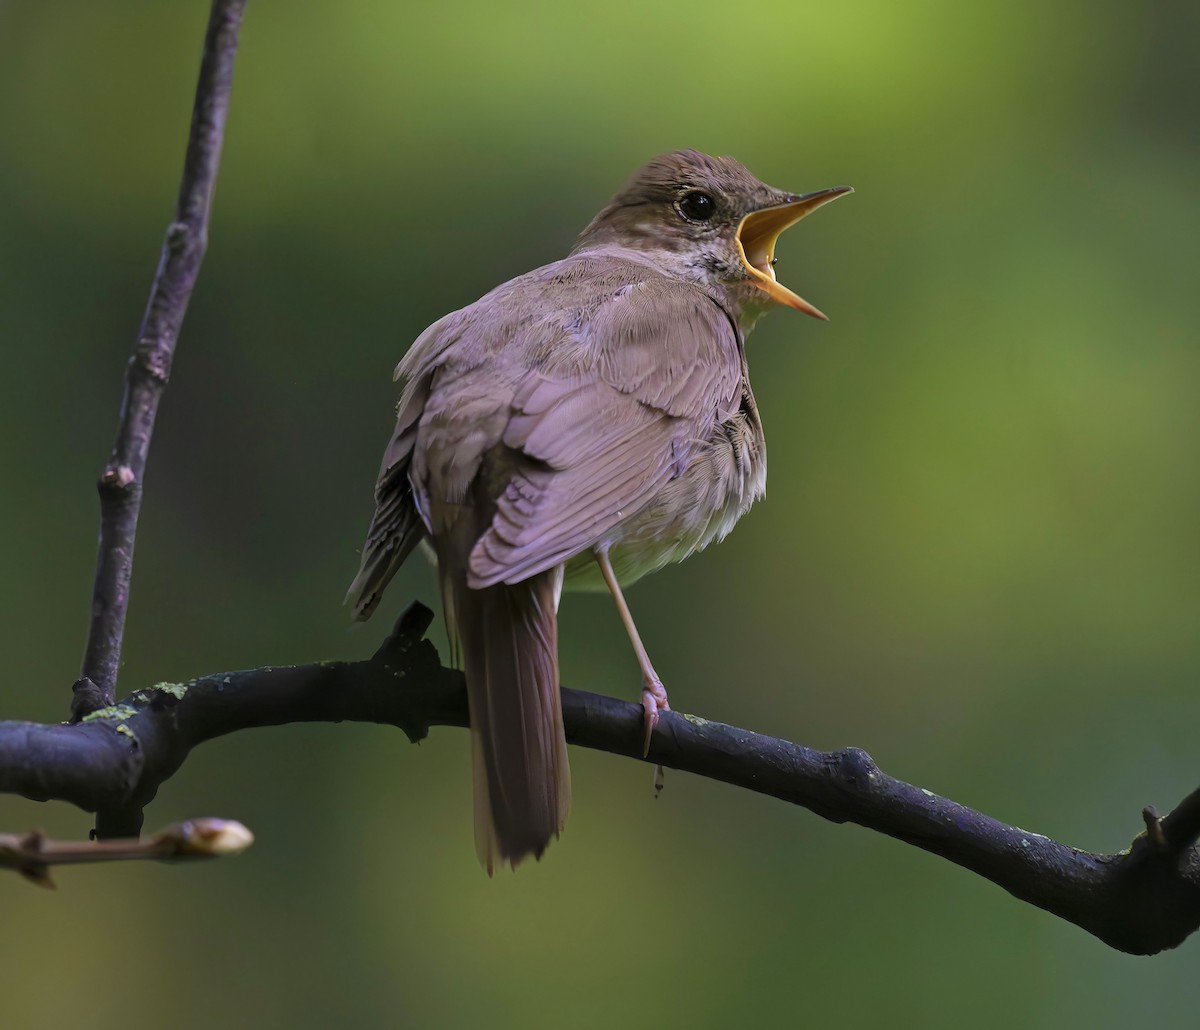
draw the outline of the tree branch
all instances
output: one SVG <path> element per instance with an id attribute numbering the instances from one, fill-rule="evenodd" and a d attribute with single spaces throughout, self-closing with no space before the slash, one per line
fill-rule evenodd
<path id="1" fill-rule="evenodd" d="M 253 843 L 253 836 L 243 824 L 231 820 L 204 818 L 175 823 L 146 840 L 126 839 L 87 842 L 50 840 L 37 831 L 22 835 L 0 834 L 0 868 L 11 868 L 38 885 L 50 888 L 55 886 L 49 872 L 50 865 L 77 864 L 142 859 L 169 861 L 181 859 L 221 857 L 239 853 Z"/>
<path id="2" fill-rule="evenodd" d="M 118 427 L 111 455 L 98 483 L 101 509 L 100 538 L 88 636 L 80 679 L 75 686 L 72 710 L 76 719 L 114 699 L 128 601 L 144 471 L 159 402 L 170 373 L 177 338 L 206 248 L 209 216 L 219 163 L 232 81 L 233 64 L 245 0 L 214 0 L 206 37 L 175 219 L 168 227 L 150 296 L 127 369 Z"/>
<path id="3" fill-rule="evenodd" d="M 924 849 L 981 875 L 1020 899 L 1076 924 L 1120 951 L 1147 955 L 1178 945 L 1200 926 L 1200 861 L 1194 847 L 1200 808 L 1200 789 L 1164 818 L 1146 813 L 1148 832 L 1139 835 L 1128 850 L 1112 854 L 1089 854 L 1000 821 L 882 773 L 866 753 L 854 747 L 828 753 L 693 716 L 663 711 L 646 760 L 780 798 L 835 822 L 852 822 Z M 417 742 L 435 725 L 466 726 L 469 718 L 462 674 L 442 666 L 432 645 L 422 638 L 433 616 L 426 607 L 413 604 L 372 660 L 235 671 L 142 690 L 72 726 L 0 722 L 0 790 L 38 800 L 62 799 L 91 811 L 145 806 L 199 743 L 239 730 L 295 722 L 351 720 L 395 725 Z M 643 712 L 639 704 L 579 691 L 563 690 L 563 713 L 569 742 L 642 761 Z"/>

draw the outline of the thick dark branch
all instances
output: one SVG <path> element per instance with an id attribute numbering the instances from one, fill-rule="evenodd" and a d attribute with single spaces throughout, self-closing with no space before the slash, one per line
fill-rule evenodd
<path id="1" fill-rule="evenodd" d="M 144 471 L 159 402 L 168 377 L 181 324 L 206 250 L 209 214 L 218 168 L 231 87 L 234 57 L 245 0 L 214 0 L 206 37 L 176 215 L 168 229 L 147 306 L 127 368 L 117 433 L 111 456 L 100 478 L 101 528 L 88 638 L 73 710 L 77 716 L 85 714 L 94 699 L 111 704 L 114 697 L 128 601 Z"/>
<path id="2" fill-rule="evenodd" d="M 679 713 L 662 713 L 647 760 L 777 797 L 836 822 L 853 822 L 914 845 L 982 875 L 1019 898 L 1078 925 L 1120 951 L 1147 954 L 1176 946 L 1200 926 L 1200 862 L 1194 849 L 1200 790 L 1163 819 L 1147 811 L 1147 829 L 1126 852 L 1089 854 L 994 819 L 882 773 L 866 753 L 854 748 L 828 753 Z M 139 692 L 75 725 L 0 724 L 0 790 L 40 800 L 63 799 L 90 811 L 141 808 L 179 767 L 195 745 L 236 730 L 295 722 L 352 720 L 396 725 L 415 742 L 434 725 L 466 726 L 467 704 L 462 675 L 441 665 L 433 646 L 421 638 L 432 616 L 415 604 L 371 661 L 260 669 L 208 676 L 183 684 L 162 684 Z M 569 741 L 576 744 L 642 760 L 642 708 L 638 704 L 578 691 L 563 690 L 563 712 Z"/>

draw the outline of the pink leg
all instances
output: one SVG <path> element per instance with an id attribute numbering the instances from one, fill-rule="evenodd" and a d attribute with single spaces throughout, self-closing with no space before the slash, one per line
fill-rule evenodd
<path id="1" fill-rule="evenodd" d="M 670 710 L 667 693 L 651 663 L 618 583 L 606 550 L 597 549 L 595 555 L 603 577 L 612 595 L 639 662 L 643 679 L 642 703 L 645 713 L 644 757 L 648 753 L 653 732 L 659 718 L 659 711 Z"/>

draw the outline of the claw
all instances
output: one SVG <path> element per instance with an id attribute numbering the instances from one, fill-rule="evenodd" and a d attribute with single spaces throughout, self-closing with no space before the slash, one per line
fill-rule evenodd
<path id="1" fill-rule="evenodd" d="M 659 719 L 659 711 L 670 711 L 667 693 L 661 681 L 646 679 L 642 695 L 642 703 L 645 715 L 645 728 L 643 757 L 648 756 L 652 736 Z"/>

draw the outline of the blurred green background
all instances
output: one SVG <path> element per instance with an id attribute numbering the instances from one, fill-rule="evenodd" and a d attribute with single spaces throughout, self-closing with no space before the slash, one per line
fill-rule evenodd
<path id="1" fill-rule="evenodd" d="M 833 316 L 827 325 L 776 311 L 751 338 L 750 361 L 771 447 L 770 495 L 720 548 L 638 585 L 630 599 L 676 707 L 825 748 L 860 745 L 891 773 L 1084 849 L 1119 850 L 1139 830 L 1142 805 L 1170 806 L 1197 783 L 1200 655 L 1200 383 L 1198 10 L 1195 4 L 885 2 L 535 6 L 252 0 L 245 25 L 209 253 L 186 323 L 151 458 L 123 673 L 125 689 L 230 668 L 368 655 L 409 598 L 436 601 L 431 571 L 416 561 L 394 583 L 381 619 L 352 632 L 339 602 L 355 567 L 394 399 L 390 369 L 423 326 L 508 277 L 555 258 L 631 170 L 654 153 L 684 145 L 737 156 L 769 182 L 801 192 L 848 181 L 859 191 L 786 236 L 780 277 Z M 347 725 L 260 730 L 204 746 L 160 793 L 147 828 L 201 813 L 243 819 L 259 837 L 243 859 L 196 867 L 127 866 L 64 871 L 55 895 L 0 876 L 0 997 L 8 1026 L 739 1026 L 835 1020 L 839 1026 L 1191 1026 L 1200 997 L 1196 941 L 1155 959 L 1127 958 L 970 874 L 894 841 L 680 773 L 655 803 L 647 766 L 576 750 L 574 815 L 542 863 L 487 880 L 471 846 L 467 734 L 437 730 L 419 749 L 388 728 Z M 207 4 L 13 0 L 0 4 L 0 442 L 5 718 L 63 719 L 83 642 L 97 519 L 93 483 L 110 446 L 123 371 L 175 196 Z M 563 606 L 564 682 L 634 697 L 637 669 L 609 601 L 576 595 Z M 0 828 L 84 835 L 91 818 L 70 808 L 0 798 Z"/>

